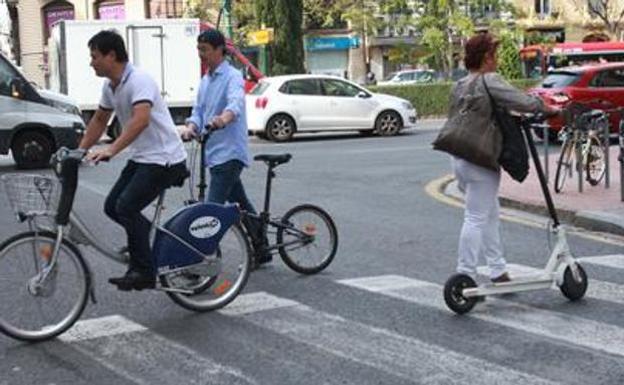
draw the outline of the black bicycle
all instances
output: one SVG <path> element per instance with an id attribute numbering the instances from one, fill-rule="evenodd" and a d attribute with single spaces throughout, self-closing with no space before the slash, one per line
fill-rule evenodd
<path id="1" fill-rule="evenodd" d="M 324 209 L 312 204 L 303 204 L 297 205 L 289 210 L 283 216 L 271 216 L 270 207 L 272 180 L 276 177 L 275 168 L 292 160 L 292 154 L 261 154 L 255 156 L 253 160 L 264 162 L 267 166 L 264 203 L 262 213 L 254 214 L 241 210 L 241 222 L 252 247 L 254 259 L 253 264 L 257 266 L 259 257 L 269 255 L 273 255 L 277 252 L 288 267 L 301 274 L 315 274 L 325 269 L 333 260 L 336 254 L 338 246 L 338 235 L 336 227 L 331 217 Z M 199 167 L 195 167 L 196 154 L 192 158 L 190 191 L 191 201 L 204 201 L 207 186 L 205 168 L 205 147 L 213 128 L 207 126 L 204 131 L 198 138 L 199 147 L 193 154 L 200 150 Z M 195 199 L 193 189 L 196 171 L 199 169 L 198 194 Z M 274 236 L 274 242 L 270 240 L 269 235 Z"/>

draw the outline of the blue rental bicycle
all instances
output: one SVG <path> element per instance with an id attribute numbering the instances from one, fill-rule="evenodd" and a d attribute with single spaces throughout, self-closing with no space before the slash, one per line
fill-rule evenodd
<path id="1" fill-rule="evenodd" d="M 22 174 L 7 174 L 1 178 L 14 211 L 19 221 L 28 223 L 30 231 L 15 235 L 0 245 L 0 332 L 19 340 L 40 341 L 55 337 L 67 330 L 79 319 L 89 299 L 96 303 L 92 271 L 81 252 L 81 247 L 89 247 L 117 262 L 128 264 L 128 253 L 113 250 L 98 238 L 72 209 L 78 184 L 78 170 L 85 154 L 84 150 L 70 150 L 62 148 L 53 156 L 52 162 L 56 177 Z M 236 298 L 247 282 L 252 260 L 248 239 L 240 224 L 241 214 L 237 206 L 196 203 L 182 207 L 161 224 L 165 192 L 158 197 L 152 225 L 153 254 L 158 266 L 158 278 L 155 290 L 163 291 L 175 302 L 185 308 L 201 312 L 222 308 Z M 171 181 L 171 185 L 182 186 L 189 173 Z"/>

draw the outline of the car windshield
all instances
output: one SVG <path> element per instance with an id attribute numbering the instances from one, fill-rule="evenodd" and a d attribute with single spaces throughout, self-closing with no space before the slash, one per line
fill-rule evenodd
<path id="1" fill-rule="evenodd" d="M 549 72 L 546 78 L 542 81 L 541 88 L 562 88 L 571 85 L 577 81 L 580 77 L 580 73 L 572 72 L 556 71 L 558 72 Z"/>
<path id="2" fill-rule="evenodd" d="M 385 81 L 389 81 L 393 79 L 397 74 L 397 72 L 393 72 L 391 73 L 384 78 Z"/>
<path id="3" fill-rule="evenodd" d="M 251 90 L 249 94 L 252 95 L 259 95 L 263 94 L 266 89 L 270 86 L 270 83 L 266 81 L 261 81 Z"/>

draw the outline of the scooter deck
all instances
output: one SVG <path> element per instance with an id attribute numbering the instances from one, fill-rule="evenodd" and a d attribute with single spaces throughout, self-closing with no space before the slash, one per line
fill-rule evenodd
<path id="1" fill-rule="evenodd" d="M 483 296 L 516 292 L 536 290 L 548 288 L 556 284 L 556 282 L 554 274 L 540 274 L 536 275 L 516 276 L 512 281 L 499 283 L 489 283 L 480 285 L 474 288 L 467 288 L 462 291 L 462 295 L 467 298 L 478 296 Z"/>

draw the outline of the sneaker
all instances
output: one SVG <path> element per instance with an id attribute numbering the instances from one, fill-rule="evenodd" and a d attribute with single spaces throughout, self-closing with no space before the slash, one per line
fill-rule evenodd
<path id="1" fill-rule="evenodd" d="M 129 270 L 124 276 L 120 277 L 109 278 L 108 282 L 112 284 L 117 286 L 118 289 L 124 291 L 149 289 L 153 289 L 155 286 L 155 277 L 148 275 L 143 274 L 139 272 L 133 270 Z"/>
<path id="2" fill-rule="evenodd" d="M 504 272 L 504 273 L 495 278 L 493 278 L 492 277 L 491 282 L 495 283 L 499 283 L 510 282 L 511 280 L 511 279 L 507 272 Z"/>

